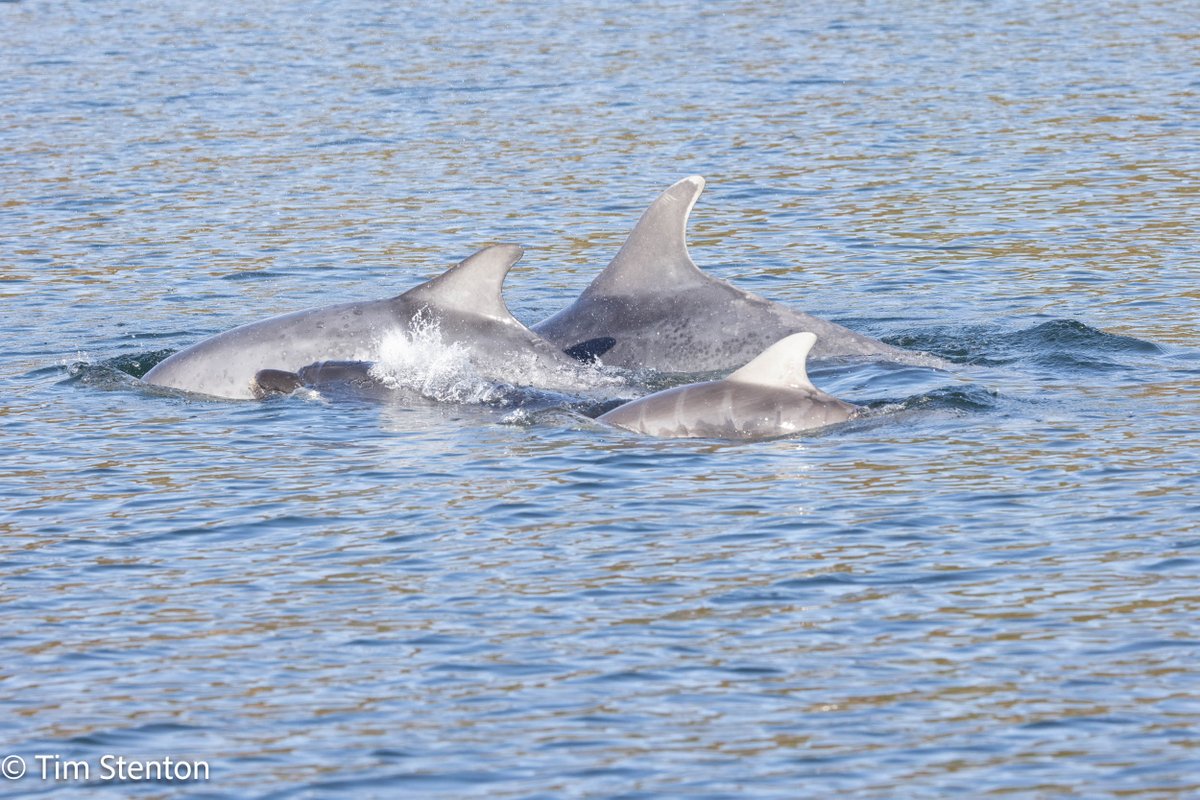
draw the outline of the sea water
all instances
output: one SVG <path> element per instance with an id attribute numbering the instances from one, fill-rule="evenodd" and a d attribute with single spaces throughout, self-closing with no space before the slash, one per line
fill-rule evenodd
<path id="1" fill-rule="evenodd" d="M 1200 461 L 1200 342 L 1197 338 L 1200 111 L 1195 3 L 971 3 L 446 3 L 407 9 L 376 3 L 50 3 L 0 2 L 0 742 L 11 796 L 175 797 L 1190 797 L 1200 793 Z M 146 388 L 136 378 L 168 354 L 235 325 L 310 306 L 399 294 L 492 242 L 519 242 L 528 252 L 504 288 L 509 308 L 530 325 L 568 305 L 615 253 L 642 210 L 668 184 L 693 173 L 708 178 L 688 232 L 694 260 L 735 285 L 896 344 L 949 358 L 953 370 L 836 363 L 811 370 L 818 386 L 870 409 L 867 418 L 813 434 L 756 443 L 647 439 L 592 423 L 608 395 L 502 402 L 449 355 L 416 358 L 400 344 L 388 363 L 421 402 L 298 395 L 259 403 L 204 400 Z M 120 759 L 142 767 L 109 780 L 101 768 Z"/>

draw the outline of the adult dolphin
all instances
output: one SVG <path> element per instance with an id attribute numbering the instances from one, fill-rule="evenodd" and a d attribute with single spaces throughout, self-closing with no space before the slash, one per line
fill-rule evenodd
<path id="1" fill-rule="evenodd" d="M 324 361 L 378 361 L 381 341 L 391 333 L 408 333 L 415 323 L 436 324 L 443 343 L 463 345 L 467 350 L 472 364 L 481 376 L 498 380 L 519 381 L 513 370 L 539 374 L 546 379 L 578 372 L 578 363 L 530 331 L 510 314 L 500 293 L 506 275 L 524 252 L 516 245 L 497 245 L 481 250 L 443 274 L 396 297 L 382 300 L 346 303 L 296 312 L 245 325 L 209 338 L 176 353 L 155 366 L 142 378 L 147 383 L 220 398 L 253 399 L 261 389 L 254 377 L 264 368 L 294 372 L 307 365 Z"/>
<path id="2" fill-rule="evenodd" d="M 849 420 L 861 412 L 859 407 L 838 399 L 816 388 L 807 377 L 805 361 L 817 338 L 810 332 L 802 332 L 782 339 L 723 380 L 684 385 L 649 395 L 620 406 L 598 417 L 599 422 L 657 437 L 680 438 L 753 439 L 776 437 Z"/>
<path id="3" fill-rule="evenodd" d="M 808 331 L 818 335 L 814 358 L 862 357 L 945 369 L 947 362 L 930 355 L 904 350 L 746 292 L 701 271 L 689 256 L 686 241 L 687 220 L 706 183 L 702 177 L 692 176 L 677 182 L 656 199 L 643 215 L 614 259 L 570 306 L 533 327 L 534 331 L 580 360 L 600 358 L 604 364 L 634 369 L 645 367 L 668 373 L 692 373 L 734 369 L 789 334 Z"/>

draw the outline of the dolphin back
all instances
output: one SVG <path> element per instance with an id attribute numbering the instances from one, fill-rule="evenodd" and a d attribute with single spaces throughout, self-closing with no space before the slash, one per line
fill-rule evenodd
<path id="1" fill-rule="evenodd" d="M 848 420 L 857 414 L 859 409 L 816 388 L 807 378 L 804 362 L 817 337 L 810 332 L 802 332 L 780 340 L 727 379 L 675 387 L 625 404 L 599 417 L 600 422 L 653 436 L 675 438 L 757 439 L 783 436 Z"/>
<path id="2" fill-rule="evenodd" d="M 411 334 L 418 320 L 437 323 L 445 344 L 461 344 L 488 377 L 504 378 L 506 369 L 516 362 L 533 364 L 548 373 L 577 364 L 512 317 L 501 296 L 503 280 L 524 251 L 516 245 L 498 245 L 482 249 L 441 275 L 393 298 L 315 308 L 258 321 L 212 336 L 170 356 L 143 376 L 147 383 L 220 398 L 246 399 L 283 392 L 296 381 L 288 373 L 298 373 L 306 366 L 323 362 L 378 362 L 382 342 L 394 334 Z"/>
<path id="3" fill-rule="evenodd" d="M 599 357 L 606 365 L 671 373 L 693 373 L 736 369 L 786 335 L 810 330 L 820 336 L 813 357 L 827 358 L 862 357 L 943 368 L 947 365 L 940 359 L 902 349 L 749 293 L 699 269 L 688 252 L 686 230 L 689 216 L 706 183 L 696 175 L 669 186 L 646 210 L 613 260 L 571 305 L 532 328 L 562 350 L 587 360 Z M 597 343 L 605 344 L 600 354 Z"/>

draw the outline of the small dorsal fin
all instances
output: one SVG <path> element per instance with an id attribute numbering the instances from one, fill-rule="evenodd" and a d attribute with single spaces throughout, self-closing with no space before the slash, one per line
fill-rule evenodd
<path id="1" fill-rule="evenodd" d="M 643 214 L 616 256 L 588 288 L 606 294 L 625 295 L 650 291 L 668 291 L 686 284 L 710 280 L 691 259 L 686 245 L 686 230 L 688 218 L 705 185 L 704 178 L 692 176 L 677 182 L 660 195 Z"/>
<path id="2" fill-rule="evenodd" d="M 482 315 L 504 322 L 515 321 L 504 302 L 501 293 L 503 282 L 510 269 L 523 256 L 523 249 L 515 245 L 494 245 L 482 249 L 439 276 L 408 291 L 399 297 L 439 308 L 445 308 Z"/>
<path id="3" fill-rule="evenodd" d="M 775 387 L 783 387 L 811 391 L 817 391 L 807 377 L 806 362 L 809 352 L 817 339 L 814 333 L 800 332 L 789 336 L 773 344 L 747 364 L 730 375 L 726 380 Z"/>

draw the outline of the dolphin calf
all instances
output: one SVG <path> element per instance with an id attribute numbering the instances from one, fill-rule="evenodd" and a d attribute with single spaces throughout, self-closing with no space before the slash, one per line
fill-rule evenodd
<path id="1" fill-rule="evenodd" d="M 686 222 L 705 185 L 704 179 L 696 175 L 677 182 L 656 199 L 642 216 L 615 258 L 570 306 L 533 327 L 534 331 L 573 356 L 582 360 L 600 359 L 606 365 L 632 369 L 647 368 L 670 373 L 693 373 L 734 369 L 789 334 L 810 330 L 819 337 L 813 358 L 861 357 L 942 368 L 948 363 L 933 356 L 904 350 L 746 292 L 701 271 L 689 256 L 686 241 Z"/>
<path id="2" fill-rule="evenodd" d="M 252 392 L 261 399 L 289 396 L 303 389 L 301 397 L 336 402 L 365 402 L 404 407 L 429 406 L 450 402 L 456 405 L 488 406 L 494 409 L 523 409 L 531 411 L 569 407 L 586 415 L 585 409 L 602 405 L 606 410 L 620 403 L 607 392 L 598 396 L 581 386 L 578 394 L 565 394 L 536 387 L 481 382 L 472 374 L 453 375 L 450 381 L 438 381 L 439 376 L 417 369 L 398 373 L 386 363 L 347 361 L 325 361 L 304 366 L 294 372 L 270 368 L 257 371 Z"/>
<path id="3" fill-rule="evenodd" d="M 516 245 L 497 245 L 481 250 L 443 274 L 396 297 L 382 300 L 346 303 L 296 312 L 245 325 L 209 338 L 176 353 L 155 366 L 142 378 L 147 383 L 220 398 L 252 399 L 265 388 L 254 379 L 261 370 L 295 372 L 304 366 L 325 361 L 377 361 L 383 338 L 396 333 L 406 334 L 417 324 L 434 324 L 445 343 L 464 346 L 475 369 L 483 376 L 499 380 L 520 381 L 513 371 L 535 372 L 547 381 L 579 371 L 578 363 L 530 331 L 510 314 L 500 294 L 505 275 L 524 253 Z M 263 379 L 267 390 L 277 387 L 269 374 Z"/>
<path id="4" fill-rule="evenodd" d="M 392 400 L 399 398 L 397 387 L 388 386 L 371 373 L 375 365 L 369 362 L 349 361 L 323 361 L 307 365 L 293 372 L 272 368 L 263 369 L 256 372 L 251 385 L 252 394 L 259 399 L 292 394 L 299 388 L 315 389 L 322 395 L 345 396 L 357 399 Z M 403 398 L 411 400 L 411 396 Z"/>
<path id="5" fill-rule="evenodd" d="M 675 438 L 759 439 L 786 435 L 851 419 L 861 411 L 859 407 L 838 399 L 813 386 L 807 377 L 805 362 L 817 338 L 812 332 L 801 332 L 782 339 L 723 380 L 685 385 L 662 391 L 622 405 L 598 417 L 599 422 L 653 436 Z"/>

